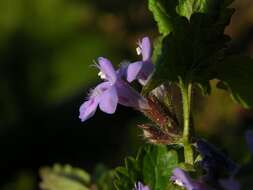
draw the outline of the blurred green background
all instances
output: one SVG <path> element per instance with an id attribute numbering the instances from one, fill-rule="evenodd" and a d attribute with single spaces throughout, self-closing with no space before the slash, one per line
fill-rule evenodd
<path id="1" fill-rule="evenodd" d="M 107 1 L 101 0 L 0 0 L 0 177 L 0 189 L 9 190 L 31 190 L 38 189 L 37 185 L 38 179 L 37 171 L 42 166 L 57 163 L 68 163 L 91 171 L 97 163 L 103 163 L 109 167 L 114 167 L 120 164 L 125 156 L 134 153 L 141 142 L 144 142 L 140 132 L 135 125 L 145 119 L 133 110 L 119 106 L 116 114 L 109 116 L 97 110 L 95 117 L 82 124 L 78 118 L 79 107 L 85 99 L 88 90 L 98 83 L 97 70 L 92 65 L 98 56 L 104 56 L 110 59 L 116 66 L 123 60 L 132 61 L 138 59 L 135 52 L 136 40 L 148 34 L 153 40 L 158 34 L 151 14 L 147 8 L 147 0 L 136 1 L 132 0 L 111 0 Z M 245 111 L 233 103 L 225 92 L 214 90 L 214 94 L 209 97 L 198 99 L 194 102 L 195 112 L 195 122 L 199 133 L 219 146 L 228 153 L 237 161 L 243 163 L 248 157 L 247 149 L 244 139 L 244 130 L 252 126 L 253 115 L 251 111 Z M 253 4 L 251 0 L 238 0 L 234 5 L 239 10 L 234 16 L 231 24 L 225 32 L 237 40 L 241 50 L 253 55 Z M 235 150 L 234 146 L 241 146 Z"/>

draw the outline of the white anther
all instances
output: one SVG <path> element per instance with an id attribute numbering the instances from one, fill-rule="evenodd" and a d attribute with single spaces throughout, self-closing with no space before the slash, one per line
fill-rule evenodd
<path id="1" fill-rule="evenodd" d="M 137 55 L 140 55 L 142 53 L 142 49 L 138 46 L 136 49 Z"/>
<path id="2" fill-rule="evenodd" d="M 98 74 L 98 76 L 102 79 L 106 79 L 106 76 L 101 70 Z"/>
<path id="3" fill-rule="evenodd" d="M 183 185 L 182 181 L 178 180 L 175 180 L 174 183 L 179 186 L 184 187 L 184 183 Z"/>

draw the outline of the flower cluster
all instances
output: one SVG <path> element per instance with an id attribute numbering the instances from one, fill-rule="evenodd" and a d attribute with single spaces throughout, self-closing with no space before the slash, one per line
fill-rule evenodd
<path id="1" fill-rule="evenodd" d="M 147 100 L 131 87 L 129 83 L 137 79 L 142 85 L 145 85 L 148 79 L 154 68 L 154 67 L 151 61 L 152 50 L 150 41 L 148 37 L 144 37 L 138 44 L 137 53 L 142 55 L 142 60 L 132 63 L 126 64 L 122 64 L 118 70 L 115 70 L 111 62 L 107 59 L 103 57 L 98 57 L 98 64 L 96 65 L 100 72 L 98 74 L 104 82 L 100 83 L 93 89 L 85 102 L 81 105 L 79 118 L 83 121 L 85 121 L 94 115 L 98 106 L 102 111 L 106 113 L 111 114 L 115 113 L 118 104 L 126 106 L 131 107 L 138 110 L 149 110 L 149 105 Z"/>

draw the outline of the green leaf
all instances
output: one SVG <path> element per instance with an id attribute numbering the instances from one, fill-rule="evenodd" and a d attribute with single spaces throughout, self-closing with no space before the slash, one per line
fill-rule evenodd
<path id="1" fill-rule="evenodd" d="M 176 150 L 168 150 L 166 146 L 158 145 L 150 145 L 148 144 L 141 148 L 138 153 L 136 159 L 131 157 L 127 159 L 126 158 L 125 167 L 120 167 L 116 168 L 115 182 L 114 182 L 117 190 L 126 190 L 133 189 L 136 182 L 140 181 L 144 184 L 149 186 L 153 190 L 163 190 L 167 188 L 172 171 L 178 164 L 178 156 Z"/>
<path id="2" fill-rule="evenodd" d="M 211 15 L 214 17 L 217 16 L 223 12 L 226 8 L 226 7 L 230 5 L 234 0 L 179 0 L 179 3 L 177 7 L 177 11 L 180 16 L 183 16 L 188 18 L 189 19 L 195 13 L 203 13 Z"/>
<path id="3" fill-rule="evenodd" d="M 157 22 L 159 32 L 164 36 L 168 34 L 173 31 L 178 25 L 178 19 L 182 16 L 187 18 L 190 19 L 193 14 L 196 13 L 204 13 L 208 14 L 217 19 L 217 16 L 222 15 L 223 12 L 225 12 L 227 6 L 231 4 L 233 0 L 168 0 L 149 0 L 149 8 L 152 13 L 153 13 L 155 21 Z"/>
<path id="4" fill-rule="evenodd" d="M 194 172 L 195 170 L 194 166 L 193 165 L 182 162 L 178 164 L 179 167 L 185 171 L 190 172 Z"/>
<path id="5" fill-rule="evenodd" d="M 107 169 L 104 165 L 100 164 L 96 166 L 95 171 L 93 177 L 94 180 L 98 189 L 101 190 L 115 190 L 113 182 L 114 178 L 114 171 L 112 170 Z"/>
<path id="6" fill-rule="evenodd" d="M 253 59 L 247 56 L 241 55 L 232 55 L 225 58 L 222 63 L 218 66 L 217 70 L 218 80 L 219 78 L 222 82 L 224 88 L 224 84 L 225 86 L 231 93 L 233 100 L 242 105 L 243 107 L 248 108 L 253 106 L 253 91 L 252 87 L 253 79 Z M 222 88 L 222 86 L 218 84 L 218 87 Z"/>
<path id="7" fill-rule="evenodd" d="M 177 152 L 173 150 L 169 151 L 167 150 L 166 146 L 151 146 L 145 149 L 146 153 L 146 154 L 143 160 L 143 179 L 144 183 L 148 185 L 152 190 L 164 190 L 168 186 L 169 180 L 167 180 L 171 177 L 172 171 L 176 166 L 178 162 Z"/>
<path id="8" fill-rule="evenodd" d="M 152 62 L 155 63 L 157 62 L 157 60 L 161 54 L 162 47 L 162 43 L 163 37 L 159 37 L 155 39 L 153 43 L 153 49 L 152 58 Z"/>
<path id="9" fill-rule="evenodd" d="M 157 22 L 159 32 L 164 36 L 168 34 L 173 31 L 178 24 L 178 19 L 182 16 L 189 18 L 193 13 L 198 12 L 205 12 L 207 9 L 208 2 L 211 0 L 169 0 L 171 1 L 165 0 L 149 0 L 149 8 L 152 13 L 153 13 L 155 21 Z"/>
<path id="10" fill-rule="evenodd" d="M 163 38 L 161 52 L 160 56 L 157 58 L 155 71 L 148 83 L 143 89 L 144 95 L 159 85 L 167 81 L 178 82 L 179 77 L 184 81 L 198 84 L 206 92 L 208 92 L 210 88 L 209 81 L 210 80 L 216 77 L 212 71 L 214 66 L 218 64 L 225 54 L 227 45 L 230 39 L 228 36 L 224 35 L 224 30 L 227 24 L 228 24 L 233 13 L 233 10 L 224 7 L 219 9 L 212 14 L 194 13 L 189 20 L 184 17 L 177 18 L 177 25 L 172 32 Z"/>
<path id="11" fill-rule="evenodd" d="M 83 170 L 78 168 L 74 168 L 69 165 L 62 166 L 57 164 L 52 167 L 53 168 L 45 167 L 40 170 L 40 175 L 42 179 L 42 181 L 40 184 L 41 189 L 44 190 L 86 190 L 90 189 L 86 186 L 90 184 L 90 178 L 89 174 L 84 171 Z"/>
<path id="12" fill-rule="evenodd" d="M 157 22 L 159 31 L 162 35 L 166 35 L 172 31 L 174 21 L 172 20 L 177 16 L 176 12 L 177 0 L 172 0 L 168 1 L 164 0 L 149 0 L 149 8 L 152 13 L 153 13 L 155 21 Z"/>
<path id="13" fill-rule="evenodd" d="M 141 179 L 141 171 L 138 164 L 137 160 L 131 157 L 127 157 L 125 161 L 125 167 L 119 167 L 115 169 L 115 177 L 114 184 L 116 189 L 119 190 L 124 190 L 133 189 L 135 183 Z"/>
<path id="14" fill-rule="evenodd" d="M 211 0 L 179 0 L 179 4 L 177 8 L 177 12 L 182 16 L 184 16 L 188 18 L 189 19 L 192 14 L 196 12 L 202 12 L 202 13 L 207 11 L 209 2 Z"/>

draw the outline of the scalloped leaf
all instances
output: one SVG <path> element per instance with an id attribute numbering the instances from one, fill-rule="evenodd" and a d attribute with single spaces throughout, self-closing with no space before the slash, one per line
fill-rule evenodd
<path id="1" fill-rule="evenodd" d="M 198 12 L 206 12 L 208 8 L 208 6 L 210 2 L 210 0 L 179 0 L 179 5 L 177 7 L 177 12 L 182 16 L 184 16 L 188 18 L 189 19 L 193 13 Z"/>
<path id="2" fill-rule="evenodd" d="M 177 152 L 173 150 L 168 151 L 166 147 L 165 146 L 153 147 L 155 146 L 150 146 L 145 149 L 146 155 L 143 160 L 143 166 L 142 164 L 143 172 L 143 179 L 144 183 L 148 185 L 153 190 L 164 190 L 168 186 L 169 180 L 168 180 L 172 174 L 172 170 L 176 167 L 178 163 L 178 159 Z"/>
<path id="3" fill-rule="evenodd" d="M 142 176 L 141 170 L 138 164 L 138 161 L 132 157 L 129 157 L 125 159 L 125 166 L 123 167 L 117 167 L 115 170 L 115 179 L 114 184 L 116 189 L 119 190 L 126 190 L 133 189 L 136 182 L 140 180 L 141 180 Z"/>
<path id="4" fill-rule="evenodd" d="M 166 35 L 171 32 L 174 24 L 173 21 L 177 15 L 176 12 L 176 7 L 178 3 L 178 0 L 172 0 L 168 1 L 162 0 L 149 0 L 149 8 L 152 13 L 153 13 L 155 21 L 156 21 L 158 25 L 158 29 L 161 34 L 165 36 Z"/>
<path id="5" fill-rule="evenodd" d="M 42 181 L 40 184 L 40 188 L 43 190 L 86 190 L 90 189 L 86 186 L 88 186 L 90 182 L 90 178 L 89 174 L 84 171 L 83 170 L 78 168 L 74 168 L 70 165 L 66 165 L 62 166 L 58 164 L 55 164 L 52 168 L 48 167 L 43 167 L 45 168 L 40 169 L 40 175 L 42 179 Z"/>
<path id="6" fill-rule="evenodd" d="M 169 184 L 169 179 L 172 173 L 172 170 L 177 166 L 178 162 L 178 156 L 176 151 L 172 150 L 168 150 L 166 146 L 160 145 L 152 145 L 148 144 L 141 148 L 138 153 L 136 159 L 131 157 L 125 160 L 125 167 L 120 167 L 116 168 L 115 182 L 114 182 L 117 190 L 126 190 L 133 189 L 136 182 L 140 181 L 144 184 L 149 186 L 153 190 L 162 190 L 166 189 Z"/>
<path id="7" fill-rule="evenodd" d="M 98 164 L 95 169 L 95 171 L 93 175 L 93 180 L 95 181 L 96 185 L 99 190 L 115 190 L 113 182 L 114 178 L 114 170 L 111 170 L 106 167 L 102 164 Z"/>
<path id="8" fill-rule="evenodd" d="M 155 21 L 157 22 L 159 32 L 164 36 L 175 30 L 173 29 L 178 26 L 178 21 L 177 21 L 181 16 L 185 17 L 189 19 L 195 13 L 206 13 L 211 15 L 215 17 L 223 11 L 224 11 L 224 8 L 231 4 L 234 0 L 168 0 L 149 0 L 148 4 L 149 6 L 149 10 L 153 13 Z"/>
<path id="9" fill-rule="evenodd" d="M 213 71 L 213 67 L 216 67 L 220 61 L 224 58 L 227 48 L 227 43 L 229 42 L 230 38 L 224 34 L 224 29 L 229 23 L 234 10 L 227 8 L 222 4 L 221 8 L 208 14 L 198 13 L 194 13 L 189 20 L 184 17 L 177 18 L 177 25 L 172 32 L 163 38 L 161 52 L 160 56 L 157 58 L 155 71 L 147 84 L 143 89 L 143 93 L 146 94 L 156 87 L 165 82 L 168 81 L 178 82 L 179 77 L 188 82 L 196 83 L 207 93 L 210 89 L 209 80 L 216 78 Z"/>

